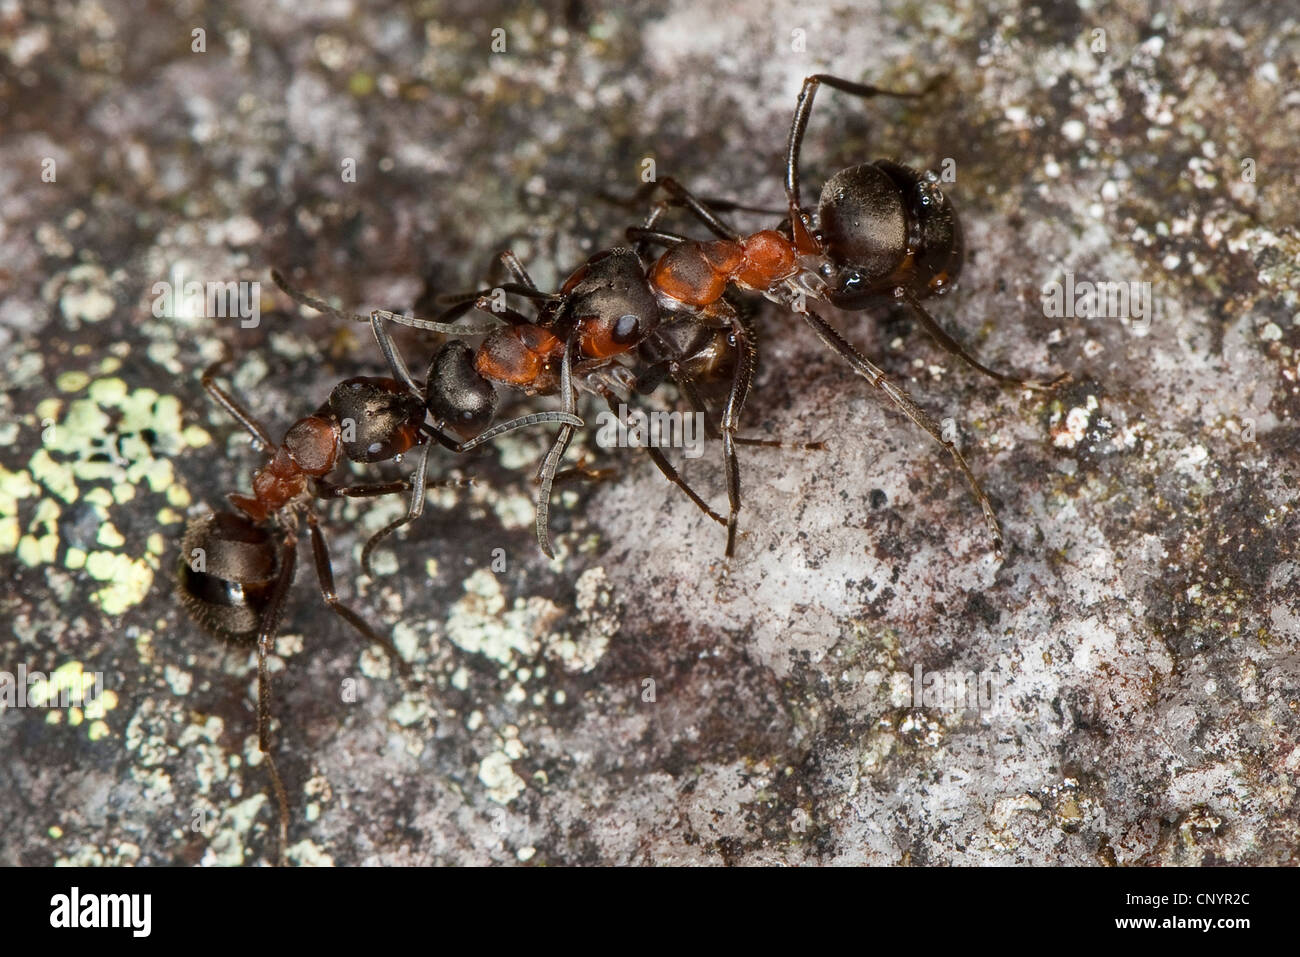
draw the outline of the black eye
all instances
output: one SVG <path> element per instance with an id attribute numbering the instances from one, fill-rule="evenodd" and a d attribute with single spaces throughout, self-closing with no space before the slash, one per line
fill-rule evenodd
<path id="1" fill-rule="evenodd" d="M 636 337 L 639 325 L 636 315 L 629 314 L 620 317 L 615 324 L 612 334 L 613 339 L 619 343 L 626 343 L 631 341 Z"/>

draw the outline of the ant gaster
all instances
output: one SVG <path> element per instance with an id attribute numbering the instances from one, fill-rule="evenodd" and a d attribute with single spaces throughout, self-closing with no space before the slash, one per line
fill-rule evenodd
<path id="1" fill-rule="evenodd" d="M 949 292 L 960 273 L 964 251 L 958 216 L 938 186 L 938 177 L 886 160 L 854 166 L 836 173 L 824 184 L 815 216 L 800 202 L 799 154 L 817 88 L 822 84 L 859 96 L 922 97 L 937 81 L 918 92 L 890 91 L 825 75 L 806 77 L 798 100 L 787 146 L 785 188 L 790 217 L 778 227 L 743 236 L 718 217 L 715 204 L 700 200 L 671 178 L 660 183 L 674 205 L 684 206 L 719 238 L 712 241 L 696 241 L 654 228 L 665 202 L 653 211 L 643 227 L 628 229 L 628 239 L 669 247 L 651 268 L 650 279 L 664 307 L 715 316 L 728 309 L 723 294 L 732 286 L 755 291 L 800 313 L 824 343 L 890 399 L 905 415 L 943 445 L 970 484 L 985 516 L 995 553 L 1001 554 L 1002 535 L 993 507 L 961 453 L 928 414 L 845 339 L 839 331 L 807 305 L 809 299 L 826 301 L 844 310 L 859 311 L 885 298 L 904 303 L 944 349 L 996 380 L 1039 390 L 1054 388 L 1069 377 L 1065 374 L 1045 383 L 996 372 L 974 358 L 933 319 L 920 300 Z"/>

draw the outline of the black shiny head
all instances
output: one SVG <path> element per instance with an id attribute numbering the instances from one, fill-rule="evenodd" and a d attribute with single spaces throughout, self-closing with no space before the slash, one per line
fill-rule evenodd
<path id="1" fill-rule="evenodd" d="M 178 579 L 181 600 L 191 617 L 203 628 L 213 634 L 238 640 L 256 637 L 264 611 L 269 603 L 280 565 L 280 547 L 269 529 L 233 512 L 218 512 L 189 521 L 183 536 L 179 558 Z"/>
<path id="2" fill-rule="evenodd" d="M 363 463 L 385 461 L 407 451 L 419 441 L 419 430 L 425 416 L 423 403 L 393 378 L 358 377 L 342 381 L 331 393 L 327 406 L 341 426 L 344 451 L 349 459 Z"/>
<path id="3" fill-rule="evenodd" d="M 603 357 L 630 349 L 657 327 L 660 314 L 658 303 L 640 259 L 633 249 L 618 247 L 595 255 L 565 282 L 562 292 L 565 297 L 565 313 L 572 322 L 581 323 L 586 334 L 581 337 L 583 352 L 589 357 Z"/>
<path id="4" fill-rule="evenodd" d="M 479 374 L 475 368 L 475 352 L 462 341 L 450 341 L 437 353 L 428 371 L 426 402 L 428 410 L 436 420 L 466 439 L 477 437 L 494 419 L 497 405 L 497 395 L 492 383 Z"/>
<path id="5" fill-rule="evenodd" d="M 818 209 L 819 230 L 829 263 L 829 299 L 841 309 L 860 309 L 879 296 L 890 296 L 901 286 L 919 299 L 949 291 L 960 273 L 963 248 L 961 230 L 956 214 L 939 187 L 937 177 L 888 161 L 851 167 L 836 174 L 823 186 Z"/>

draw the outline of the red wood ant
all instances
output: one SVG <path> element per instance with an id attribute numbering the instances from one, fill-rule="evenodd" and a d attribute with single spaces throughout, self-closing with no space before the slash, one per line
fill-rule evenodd
<path id="1" fill-rule="evenodd" d="M 258 742 L 268 764 L 279 813 L 279 860 L 283 861 L 287 840 L 288 801 L 270 746 L 270 681 L 267 664 L 296 568 L 299 520 L 306 519 L 321 594 L 328 607 L 370 642 L 383 648 L 404 675 L 410 670 L 390 641 L 378 634 L 337 597 L 327 545 L 312 504 L 313 499 L 380 496 L 410 490 L 412 481 L 402 480 L 356 485 L 335 485 L 325 478 L 343 458 L 365 463 L 396 459 L 424 441 L 419 431 L 425 411 L 396 381 L 384 378 L 349 378 L 335 387 L 328 400 L 315 414 L 295 421 L 277 445 L 265 428 L 214 380 L 225 359 L 205 369 L 201 381 L 205 390 L 250 434 L 255 444 L 270 454 L 269 462 L 254 473 L 251 496 L 235 492 L 227 496 L 236 511 L 219 511 L 190 520 L 182 537 L 178 575 L 181 603 L 198 624 L 215 635 L 240 642 L 255 641 L 258 655 Z M 427 464 L 427 444 L 416 467 L 422 481 Z"/>
<path id="2" fill-rule="evenodd" d="M 842 358 L 947 450 L 968 480 L 981 507 L 997 554 L 1001 555 L 1002 535 L 993 507 L 961 453 L 926 412 L 845 339 L 839 331 L 807 305 L 809 299 L 825 301 L 847 311 L 860 311 L 885 298 L 906 304 L 927 331 L 945 350 L 994 379 L 1038 390 L 1051 389 L 1068 379 L 1068 373 L 1044 383 L 997 372 L 976 360 L 933 319 L 920 300 L 949 292 L 961 271 L 963 252 L 962 231 L 955 211 L 941 191 L 936 177 L 885 159 L 838 171 L 824 184 L 815 216 L 801 204 L 799 183 L 800 150 L 817 89 L 821 84 L 858 96 L 921 97 L 930 91 L 938 81 L 917 92 L 891 91 L 826 75 L 806 77 L 797 104 L 787 146 L 785 185 L 789 216 L 778 228 L 742 235 L 719 218 L 716 202 L 700 200 L 670 177 L 659 183 L 670 199 L 659 204 L 641 227 L 628 229 L 628 239 L 669 247 L 650 269 L 650 281 L 664 309 L 693 313 L 714 320 L 727 318 L 732 310 L 724 295 L 732 286 L 756 291 L 802 315 L 826 346 Z M 654 227 L 668 204 L 683 206 L 719 238 L 698 242 Z"/>
<path id="3" fill-rule="evenodd" d="M 561 393 L 565 413 L 574 416 L 576 390 L 598 395 L 615 411 L 617 399 L 632 392 L 646 394 L 671 375 L 694 409 L 703 415 L 709 435 L 723 439 L 730 512 L 724 520 L 686 483 L 657 446 L 643 446 L 661 472 L 710 518 L 727 527 L 726 557 L 733 555 L 740 500 L 736 444 L 784 446 L 780 441 L 740 437 L 735 434 L 756 363 L 753 335 L 742 315 L 734 309 L 717 323 L 704 314 L 665 318 L 640 256 L 633 249 L 615 248 L 598 252 L 566 279 L 558 293 L 542 293 L 512 251 L 498 257 L 514 278 L 512 283 L 451 297 L 451 306 L 432 321 L 376 309 L 369 322 L 394 376 L 407 383 L 413 394 L 423 395 L 441 430 L 473 437 L 492 418 L 497 383 L 531 394 Z M 445 344 L 434 358 L 423 388 L 414 382 L 383 324 L 388 321 L 449 335 L 486 335 L 476 350 L 457 338 Z M 548 531 L 550 494 L 558 466 L 574 434 L 574 424 L 564 424 L 539 468 L 535 534 L 543 553 L 553 558 Z M 272 277 L 294 299 L 343 319 L 366 321 L 288 287 L 277 273 Z M 705 409 L 705 397 L 716 394 L 719 382 L 729 382 L 720 428 L 714 426 Z M 532 319 L 491 298 L 499 292 L 518 295 L 537 303 L 537 315 Z M 475 327 L 454 321 L 473 308 L 493 315 L 494 324 Z M 619 360 L 626 357 L 642 362 L 640 375 Z M 820 448 L 822 443 L 808 443 L 804 448 Z"/>
<path id="4" fill-rule="evenodd" d="M 295 421 L 277 445 L 263 426 L 215 380 L 224 359 L 206 369 L 201 379 L 204 390 L 250 434 L 255 444 L 270 454 L 269 461 L 253 474 L 252 494 L 232 493 L 227 497 L 236 510 L 215 512 L 189 521 L 183 536 L 178 573 L 180 597 L 191 617 L 210 633 L 240 642 L 255 641 L 258 655 L 258 747 L 266 757 L 279 810 L 279 848 L 282 861 L 287 841 L 287 797 L 269 744 L 270 684 L 267 664 L 296 568 L 300 520 L 306 520 L 321 594 L 328 607 L 368 641 L 385 649 L 403 675 L 411 671 L 394 646 L 337 598 L 328 548 L 313 505 L 314 500 L 368 497 L 411 492 L 409 512 L 392 527 L 419 515 L 425 498 L 430 450 L 425 403 L 402 383 L 392 378 L 354 377 L 335 385 L 326 403 L 313 414 Z M 336 485 L 325 478 L 344 460 L 365 464 L 395 460 L 418 448 L 415 470 L 410 478 L 356 485 Z M 479 442 L 534 421 L 582 422 L 556 414 L 508 423 L 480 435 Z M 462 485 L 455 480 L 440 484 Z"/>

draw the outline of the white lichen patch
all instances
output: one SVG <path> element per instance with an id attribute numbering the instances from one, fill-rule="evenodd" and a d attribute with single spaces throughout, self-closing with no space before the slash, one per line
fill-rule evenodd
<path id="1" fill-rule="evenodd" d="M 214 834 L 200 862 L 202 866 L 239 866 L 244 863 L 245 843 L 249 831 L 260 810 L 269 800 L 264 794 L 258 793 L 242 801 L 229 805 L 224 809 Z"/>
<path id="2" fill-rule="evenodd" d="M 1075 448 L 1087 433 L 1092 414 L 1099 406 L 1095 396 L 1089 395 L 1084 407 L 1073 407 L 1065 414 L 1063 422 L 1060 412 L 1054 412 L 1049 425 L 1055 446 L 1062 448 Z"/>
<path id="3" fill-rule="evenodd" d="M 539 634 L 544 634 L 553 622 L 561 618 L 562 610 L 547 599 L 532 597 L 525 601 L 517 599 L 513 606 L 507 610 L 505 596 L 495 575 L 487 569 L 479 569 L 470 575 L 464 586 L 466 595 L 453 604 L 449 612 L 446 631 L 449 639 L 464 651 L 480 654 L 506 665 L 512 665 L 517 656 L 530 657 L 536 655 L 540 648 Z"/>
<path id="4" fill-rule="evenodd" d="M 152 555 L 136 560 L 118 552 L 95 551 L 86 556 L 85 571 L 93 578 L 106 583 L 103 587 L 93 592 L 91 598 L 107 615 L 120 615 L 143 600 L 150 590 L 157 561 Z"/>
<path id="5" fill-rule="evenodd" d="M 112 286 L 109 276 L 102 267 L 94 264 L 82 264 L 54 277 L 46 288 L 60 288 L 59 304 L 62 314 L 71 322 L 100 322 L 111 314 L 116 304 L 112 294 Z"/>
<path id="6" fill-rule="evenodd" d="M 432 712 L 427 698 L 415 695 L 405 695 L 398 703 L 389 709 L 388 715 L 391 720 L 403 727 L 409 727 L 424 723 L 432 717 Z"/>
<path id="7" fill-rule="evenodd" d="M 564 669 L 571 673 L 592 671 L 605 655 L 612 637 L 618 631 L 619 621 L 610 584 L 603 568 L 597 567 L 586 570 L 580 577 L 576 585 L 576 602 L 581 626 L 576 636 L 565 633 L 548 635 L 544 642 L 544 652 L 548 658 L 559 662 Z"/>
<path id="8" fill-rule="evenodd" d="M 513 530 L 531 527 L 535 519 L 535 506 L 532 500 L 522 494 L 505 494 L 491 498 L 492 510 L 504 529 Z"/>
<path id="9" fill-rule="evenodd" d="M 512 771 L 510 757 L 502 750 L 492 752 L 481 761 L 478 776 L 479 780 L 487 789 L 487 797 L 500 805 L 507 805 L 526 789 L 526 782 Z"/>
<path id="10" fill-rule="evenodd" d="M 286 852 L 286 857 L 292 862 L 300 866 L 309 867 L 334 867 L 333 858 L 322 848 L 314 842 L 308 839 L 292 845 Z"/>

